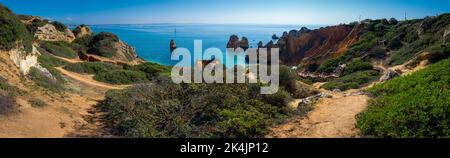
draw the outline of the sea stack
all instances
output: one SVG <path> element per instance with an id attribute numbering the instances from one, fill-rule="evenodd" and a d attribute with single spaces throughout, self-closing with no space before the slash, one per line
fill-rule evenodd
<path id="1" fill-rule="evenodd" d="M 175 41 L 172 39 L 170 42 L 170 48 L 171 54 L 177 47 Z"/>
<path id="2" fill-rule="evenodd" d="M 242 37 L 240 40 L 239 37 L 236 35 L 231 35 L 227 44 L 227 48 L 233 48 L 235 50 L 238 48 L 242 48 L 244 51 L 248 49 L 250 46 L 249 47 L 249 42 L 247 38 L 246 37 Z"/>

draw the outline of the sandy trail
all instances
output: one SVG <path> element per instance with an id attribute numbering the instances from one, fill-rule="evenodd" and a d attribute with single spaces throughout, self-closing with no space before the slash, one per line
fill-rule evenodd
<path id="1" fill-rule="evenodd" d="M 315 109 L 306 116 L 302 118 L 298 117 L 294 117 L 286 123 L 272 128 L 267 137 L 270 138 L 330 138 L 355 137 L 358 132 L 357 128 L 355 127 L 356 121 L 356 115 L 362 112 L 366 109 L 369 97 L 364 95 L 360 95 L 356 93 L 348 95 L 344 95 L 343 93 L 335 93 L 332 98 L 326 98 L 322 99 L 315 105 Z"/>
<path id="2" fill-rule="evenodd" d="M 62 73 L 64 75 L 71 78 L 86 84 L 89 85 L 107 89 L 123 89 L 127 87 L 129 86 L 127 85 L 123 85 L 117 86 L 119 85 L 113 85 L 96 81 L 93 79 L 93 75 L 84 75 L 72 72 L 66 70 L 61 67 L 57 67 L 56 69 Z"/>

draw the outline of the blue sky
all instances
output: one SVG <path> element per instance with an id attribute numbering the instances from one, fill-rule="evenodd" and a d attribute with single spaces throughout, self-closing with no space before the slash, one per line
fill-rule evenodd
<path id="1" fill-rule="evenodd" d="M 73 24 L 137 24 L 160 23 L 207 23 L 230 24 L 333 24 L 346 23 L 358 20 L 360 14 L 363 19 L 370 18 L 387 18 L 394 17 L 402 20 L 406 11 L 408 18 L 421 18 L 425 16 L 430 16 L 446 12 L 450 12 L 450 0 L 0 0 L 0 2 L 7 6 L 18 14 L 29 14 Z"/>

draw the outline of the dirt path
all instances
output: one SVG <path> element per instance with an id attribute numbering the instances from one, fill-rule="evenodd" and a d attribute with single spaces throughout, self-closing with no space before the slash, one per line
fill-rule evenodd
<path id="1" fill-rule="evenodd" d="M 61 67 L 57 67 L 56 69 L 58 70 L 64 75 L 71 78 L 86 84 L 89 85 L 107 89 L 123 89 L 129 86 L 126 85 L 117 86 L 119 85 L 113 85 L 96 81 L 93 79 L 93 75 L 84 75 L 72 72 L 66 70 Z"/>
<path id="2" fill-rule="evenodd" d="M 367 106 L 367 101 L 369 97 L 354 92 L 348 96 L 343 93 L 337 93 L 333 94 L 333 98 L 323 98 L 315 105 L 315 109 L 303 118 L 297 117 L 293 118 L 286 123 L 272 128 L 270 132 L 267 136 L 269 138 L 331 138 L 354 137 L 356 136 L 358 131 L 355 126 L 356 122 L 355 116 L 365 110 Z"/>

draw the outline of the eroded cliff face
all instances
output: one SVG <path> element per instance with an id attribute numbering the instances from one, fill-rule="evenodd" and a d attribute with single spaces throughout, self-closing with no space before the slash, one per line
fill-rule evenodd
<path id="1" fill-rule="evenodd" d="M 323 62 L 327 59 L 338 56 L 344 53 L 350 45 L 357 41 L 359 35 L 363 28 L 363 25 L 338 25 L 318 29 L 314 30 L 310 30 L 304 27 L 299 30 L 293 30 L 288 33 L 286 31 L 276 44 L 268 43 L 265 47 L 269 47 L 280 48 L 280 59 L 283 64 L 290 65 L 297 65 L 302 62 L 311 62 L 312 58 L 317 65 Z"/>
<path id="2" fill-rule="evenodd" d="M 34 36 L 37 40 L 46 41 L 66 41 L 64 42 L 71 43 L 74 39 L 75 41 L 75 35 L 73 34 L 71 30 L 67 29 L 63 32 L 58 31 L 53 24 L 47 24 L 43 26 L 38 28 L 35 33 Z"/>
<path id="3" fill-rule="evenodd" d="M 4 53 L 9 54 L 10 59 L 12 60 L 15 65 L 19 68 L 20 73 L 24 75 L 28 75 L 30 73 L 30 69 L 34 67 L 38 69 L 39 70 L 50 79 L 55 79 L 54 77 L 46 68 L 42 67 L 38 61 L 38 57 L 40 56 L 40 52 L 37 50 L 35 46 L 33 46 L 32 51 L 31 53 L 27 53 L 22 50 L 24 49 L 20 47 L 12 49 L 8 51 L 3 52 L 3 51 L 0 53 Z"/>

